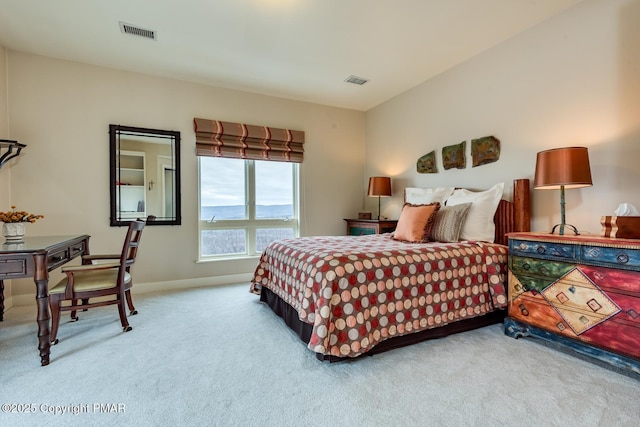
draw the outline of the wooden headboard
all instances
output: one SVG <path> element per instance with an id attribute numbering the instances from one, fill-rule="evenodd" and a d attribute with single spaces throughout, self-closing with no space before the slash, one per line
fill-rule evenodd
<path id="1" fill-rule="evenodd" d="M 513 181 L 513 201 L 511 202 L 503 199 L 500 201 L 494 217 L 495 229 L 495 243 L 507 245 L 508 241 L 506 234 L 513 232 L 525 232 L 530 231 L 530 186 L 529 179 L 517 179 Z"/>

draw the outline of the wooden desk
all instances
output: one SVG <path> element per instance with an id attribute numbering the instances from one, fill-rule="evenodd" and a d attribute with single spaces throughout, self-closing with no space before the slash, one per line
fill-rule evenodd
<path id="1" fill-rule="evenodd" d="M 38 347 L 40 354 L 42 366 L 48 365 L 50 356 L 50 320 L 48 286 L 49 271 L 61 266 L 73 259 L 84 254 L 89 254 L 89 235 L 80 236 L 61 236 L 25 237 L 22 242 L 4 242 L 0 248 L 0 292 L 3 292 L 3 280 L 33 277 L 36 287 L 38 338 Z M 0 299 L 0 312 L 4 310 L 3 299 Z"/>

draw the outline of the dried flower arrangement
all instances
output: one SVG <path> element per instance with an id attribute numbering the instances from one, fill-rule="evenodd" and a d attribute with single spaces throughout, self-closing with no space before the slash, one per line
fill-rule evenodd
<path id="1" fill-rule="evenodd" d="M 31 214 L 25 211 L 16 211 L 16 206 L 11 206 L 12 211 L 4 212 L 0 212 L 0 222 L 7 223 L 16 223 L 25 222 L 34 223 L 39 219 L 44 218 L 44 215 Z"/>

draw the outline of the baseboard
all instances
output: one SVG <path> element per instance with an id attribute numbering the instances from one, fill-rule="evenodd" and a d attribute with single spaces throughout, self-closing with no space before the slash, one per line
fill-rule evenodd
<path id="1" fill-rule="evenodd" d="M 216 286 L 220 286 L 243 283 L 247 283 L 247 288 L 252 277 L 252 273 L 239 274 L 207 277 L 156 282 L 134 283 L 132 290 L 133 295 L 163 291 L 171 291 Z M 5 311 L 13 306 L 35 305 L 35 294 L 24 294 L 22 295 L 5 295 Z"/>
<path id="2" fill-rule="evenodd" d="M 13 297 L 11 295 L 7 295 L 7 289 L 5 289 L 4 309 L 5 312 L 10 308 L 14 306 L 15 305 L 15 301 Z"/>
<path id="3" fill-rule="evenodd" d="M 253 274 L 251 273 L 240 274 L 187 279 L 170 281 L 139 283 L 135 283 L 132 289 L 132 294 L 139 294 L 163 291 L 172 291 L 185 289 L 227 285 L 244 283 L 248 286 Z"/>

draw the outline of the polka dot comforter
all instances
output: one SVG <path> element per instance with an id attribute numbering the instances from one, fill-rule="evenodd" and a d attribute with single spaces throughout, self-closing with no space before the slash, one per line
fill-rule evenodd
<path id="1" fill-rule="evenodd" d="M 268 288 L 296 310 L 301 321 L 313 325 L 313 330 L 308 346 L 313 352 L 341 357 L 354 357 L 364 353 L 383 340 L 482 315 L 494 310 L 506 307 L 506 295 L 507 247 L 496 244 L 473 242 L 412 244 L 396 241 L 388 233 L 375 235 L 306 237 L 274 241 L 264 250 L 252 280 L 251 291 L 258 294 L 263 287 Z"/>

